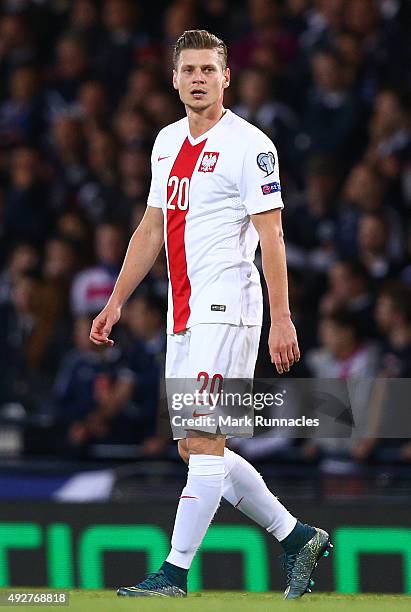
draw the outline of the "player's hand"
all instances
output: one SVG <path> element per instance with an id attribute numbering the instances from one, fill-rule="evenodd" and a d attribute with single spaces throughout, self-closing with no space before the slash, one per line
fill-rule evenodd
<path id="1" fill-rule="evenodd" d="M 121 308 L 107 305 L 93 321 L 89 338 L 94 344 L 99 345 L 114 346 L 114 341 L 109 338 L 112 328 L 118 321 L 121 315 Z"/>
<path id="2" fill-rule="evenodd" d="M 283 320 L 272 322 L 269 335 L 268 345 L 271 358 L 271 362 L 275 364 L 277 372 L 281 374 L 289 371 L 291 366 L 300 359 L 300 352 L 295 328 L 289 316 Z"/>

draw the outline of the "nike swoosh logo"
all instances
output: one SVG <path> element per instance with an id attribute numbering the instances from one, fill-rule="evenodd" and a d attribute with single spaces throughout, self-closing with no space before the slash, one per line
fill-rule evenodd
<path id="1" fill-rule="evenodd" d="M 166 159 L 170 158 L 172 156 L 159 156 L 158 158 L 158 162 L 163 160 Z"/>
<path id="2" fill-rule="evenodd" d="M 192 413 L 194 418 L 199 417 L 212 416 L 212 414 L 208 413 L 197 413 L 196 409 L 195 411 L 194 409 L 193 413 Z"/>

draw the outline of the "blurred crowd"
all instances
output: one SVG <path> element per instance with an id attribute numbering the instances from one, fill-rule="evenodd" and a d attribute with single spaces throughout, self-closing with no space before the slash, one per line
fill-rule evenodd
<path id="1" fill-rule="evenodd" d="M 201 27 L 221 36 L 228 45 L 232 78 L 225 105 L 266 132 L 278 148 L 285 206 L 284 223 L 289 269 L 290 303 L 303 355 L 292 376 L 347 379 L 363 377 L 411 377 L 411 38 L 406 24 L 411 22 L 410 4 L 400 0 L 210 0 L 138 1 L 124 0 L 3 0 L 0 15 L 0 363 L 0 417 L 6 418 L 21 407 L 26 415 L 53 415 L 63 450 L 85 448 L 91 443 L 141 443 L 148 455 L 163 451 L 168 436 L 157 429 L 165 346 L 166 263 L 163 252 L 145 282 L 131 298 L 115 331 L 115 347 L 101 351 L 87 340 L 92 318 L 105 305 L 121 266 L 128 240 L 144 214 L 150 179 L 150 153 L 155 136 L 162 127 L 184 116 L 184 110 L 171 86 L 171 45 L 184 30 Z M 267 349 L 268 324 L 265 320 L 256 376 L 274 376 Z M 374 452 L 376 444 L 349 450 L 359 460 Z M 401 457 L 411 457 L 410 445 L 403 441 L 398 446 Z"/>

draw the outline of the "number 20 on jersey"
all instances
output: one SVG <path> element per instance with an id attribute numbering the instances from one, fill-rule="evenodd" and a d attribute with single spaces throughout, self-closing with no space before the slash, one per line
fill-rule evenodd
<path id="1" fill-rule="evenodd" d="M 188 210 L 189 198 L 189 191 L 190 181 L 188 177 L 184 177 L 180 178 L 176 176 L 171 176 L 168 181 L 168 187 L 172 189 L 169 197 L 167 201 L 167 208 L 173 210 L 177 208 L 183 211 Z"/>

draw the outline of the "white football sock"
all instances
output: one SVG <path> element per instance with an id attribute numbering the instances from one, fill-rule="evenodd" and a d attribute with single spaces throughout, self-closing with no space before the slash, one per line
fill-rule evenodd
<path id="1" fill-rule="evenodd" d="M 224 463 L 224 457 L 212 455 L 190 455 L 189 462 L 187 483 L 182 492 L 178 506 L 171 543 L 172 547 L 167 559 L 168 562 L 188 570 L 197 551 L 220 503 L 225 472 Z"/>
<path id="2" fill-rule="evenodd" d="M 252 465 L 243 458 L 226 447 L 224 456 L 225 464 L 225 475 L 222 496 L 236 508 L 271 533 L 280 541 L 289 535 L 294 528 L 297 521 L 270 491 L 261 476 Z"/>

